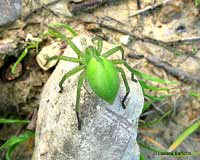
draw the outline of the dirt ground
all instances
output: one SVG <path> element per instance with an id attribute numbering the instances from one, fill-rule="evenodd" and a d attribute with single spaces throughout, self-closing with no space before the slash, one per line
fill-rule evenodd
<path id="1" fill-rule="evenodd" d="M 23 3 L 23 6 L 27 5 L 25 10 L 23 11 L 22 18 L 18 20 L 6 30 L 1 33 L 1 39 L 9 38 L 14 39 L 18 42 L 19 51 L 23 51 L 23 44 L 27 34 L 32 34 L 33 37 L 37 37 L 47 29 L 47 25 L 51 23 L 60 22 L 68 23 L 80 34 L 88 31 L 101 37 L 110 42 L 123 45 L 127 60 L 131 66 L 140 71 L 147 74 L 156 76 L 160 78 L 179 82 L 175 84 L 165 84 L 149 81 L 148 84 L 159 87 L 168 88 L 170 90 L 158 91 L 145 91 L 150 95 L 158 96 L 165 95 L 169 95 L 165 100 L 155 103 L 145 112 L 140 117 L 138 140 L 146 144 L 162 149 L 167 149 L 182 132 L 191 124 L 200 118 L 200 98 L 194 97 L 188 93 L 192 91 L 200 94 L 200 11 L 198 7 L 194 5 L 194 1 L 190 0 L 176 0 L 134 16 L 129 16 L 137 12 L 137 6 L 136 1 L 130 0 L 120 0 L 122 1 L 111 2 L 87 12 L 80 12 L 69 18 L 65 14 L 58 13 L 50 7 L 37 8 L 34 13 L 27 16 L 31 11 L 31 4 Z M 52 71 L 44 71 L 40 69 L 35 60 L 37 53 L 35 50 L 31 50 L 29 54 L 22 62 L 22 71 L 16 78 L 10 79 L 8 71 L 10 66 L 17 58 L 20 52 L 16 55 L 8 56 L 1 68 L 0 86 L 2 90 L 0 94 L 1 99 L 0 112 L 5 118 L 10 118 L 15 117 L 26 118 L 31 111 L 39 106 L 39 97 L 42 87 Z M 198 152 L 200 149 L 200 130 L 198 130 L 188 137 L 175 151 L 178 152 Z M 12 127 L 9 125 L 0 125 L 0 144 L 11 135 L 17 132 L 18 128 Z M 31 153 L 30 143 L 18 148 L 15 154 L 16 159 L 30 159 Z M 181 159 L 176 157 L 168 156 L 160 156 L 141 147 L 141 152 L 145 155 L 146 159 L 162 159 L 166 160 Z M 170 114 L 160 122 L 150 126 L 142 127 L 143 122 L 149 122 L 160 117 L 169 110 L 171 110 Z M 164 1 L 141 0 L 141 7 L 144 8 Z M 198 160 L 199 156 L 183 158 L 190 160 Z M 53 39 L 51 42 L 46 42 L 42 43 L 39 49 L 46 45 L 53 43 Z M 0 158 L 4 156 L 0 154 Z M 148 96 L 146 100 L 148 103 Z"/>

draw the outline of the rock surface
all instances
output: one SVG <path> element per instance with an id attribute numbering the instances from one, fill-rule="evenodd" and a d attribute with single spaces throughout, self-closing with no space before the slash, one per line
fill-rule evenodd
<path id="1" fill-rule="evenodd" d="M 58 61 L 59 60 L 54 60 L 47 63 L 49 64 L 46 64 L 47 60 L 48 57 L 52 57 L 55 56 L 60 55 L 60 51 L 61 53 L 59 43 L 54 43 L 48 46 L 43 47 L 42 49 L 36 57 L 36 60 L 41 69 L 42 69 L 46 71 L 50 68 L 54 66 L 55 66 Z"/>
<path id="2" fill-rule="evenodd" d="M 139 160 L 140 151 L 136 141 L 138 119 L 141 113 L 144 103 L 144 99 L 140 85 L 136 82 L 131 82 L 130 74 L 127 70 L 127 76 L 131 91 L 126 101 L 126 109 L 124 110 L 121 105 L 121 100 L 126 92 L 122 81 L 119 93 L 113 105 L 110 105 L 104 102 L 92 93 L 86 82 L 84 87 L 82 87 L 81 97 L 80 112 L 81 119 L 83 120 L 82 128 L 79 132 L 77 128 L 77 121 L 74 109 L 76 94 L 77 81 L 79 77 L 79 73 L 68 78 L 64 84 L 64 91 L 60 94 L 58 84 L 64 74 L 65 73 L 75 67 L 78 64 L 62 61 L 59 63 L 44 87 L 41 98 L 38 116 L 35 141 L 35 150 L 33 156 L 33 160 L 98 160 Z M 88 37 L 84 36 L 79 36 L 74 39 L 74 42 L 81 50 L 92 43 Z M 74 56 L 76 55 L 69 46 L 63 55 Z M 114 46 L 104 42 L 104 52 L 113 47 Z M 120 59 L 118 52 L 111 58 Z"/>
<path id="3" fill-rule="evenodd" d="M 0 41 L 0 59 L 3 60 L 4 60 L 6 56 L 17 56 L 18 54 L 18 40 L 17 42 L 16 38 L 10 39 L 12 38 L 6 38 L 1 40 Z"/>
<path id="4" fill-rule="evenodd" d="M 19 17 L 21 10 L 21 0 L 1 0 L 0 3 L 0 27 L 5 26 L 3 25 L 7 25 L 13 22 Z"/>

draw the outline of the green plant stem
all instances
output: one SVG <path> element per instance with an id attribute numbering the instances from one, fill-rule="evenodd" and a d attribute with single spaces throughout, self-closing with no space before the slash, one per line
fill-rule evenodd
<path id="1" fill-rule="evenodd" d="M 30 122 L 29 120 L 22 120 L 8 119 L 0 118 L 0 124 L 26 124 Z"/>

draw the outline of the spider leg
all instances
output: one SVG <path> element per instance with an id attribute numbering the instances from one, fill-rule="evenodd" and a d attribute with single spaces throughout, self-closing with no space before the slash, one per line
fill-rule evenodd
<path id="1" fill-rule="evenodd" d="M 126 107 L 124 103 L 127 97 L 130 92 L 130 88 L 126 77 L 125 73 L 123 69 L 119 67 L 117 67 L 118 70 L 121 74 L 126 90 L 126 92 L 125 97 L 124 95 L 122 102 L 121 100 L 122 104 L 122 106 L 125 110 Z"/>
<path id="2" fill-rule="evenodd" d="M 60 91 L 61 93 L 63 89 L 63 87 L 62 86 L 65 80 L 71 76 L 72 75 L 80 71 L 85 68 L 85 65 L 81 65 L 69 71 L 64 75 L 59 83 Z"/>
<path id="3" fill-rule="evenodd" d="M 83 85 L 83 83 L 85 79 L 85 72 L 82 72 L 79 79 L 77 87 L 77 91 L 76 102 L 75 108 L 78 124 L 78 128 L 80 131 L 81 127 L 81 120 L 79 115 L 80 103 L 81 89 L 81 88 Z"/>
<path id="4" fill-rule="evenodd" d="M 65 35 L 60 32 L 55 28 L 51 26 L 49 26 L 48 33 L 48 34 L 57 38 L 60 38 L 62 40 L 66 41 L 66 42 L 74 51 L 78 56 L 78 58 L 83 57 L 83 54 L 77 46 L 72 42 L 71 38 L 66 37 Z"/>
<path id="5" fill-rule="evenodd" d="M 131 80 L 135 82 L 137 82 L 136 78 L 135 80 L 134 77 L 134 72 L 135 72 L 133 68 L 124 60 L 112 60 L 110 61 L 114 64 L 123 64 L 131 73 Z"/>
<path id="6" fill-rule="evenodd" d="M 47 61 L 45 65 L 47 65 L 49 61 L 56 60 L 62 60 L 76 63 L 83 63 L 83 60 L 81 60 L 77 58 L 64 56 L 59 55 L 61 56 L 55 56 L 49 57 L 48 56 Z"/>
<path id="7" fill-rule="evenodd" d="M 137 8 L 140 9 L 141 9 L 141 4 L 140 0 L 137 0 Z"/>
<path id="8" fill-rule="evenodd" d="M 78 35 L 75 30 L 68 25 L 66 24 L 61 23 L 57 23 L 55 24 L 49 24 L 48 27 L 59 28 L 64 28 L 72 34 L 73 36 L 74 37 Z"/>
<path id="9" fill-rule="evenodd" d="M 115 47 L 108 51 L 101 56 L 106 57 L 108 57 L 117 52 L 117 51 L 121 51 L 122 59 L 125 60 L 124 51 L 124 49 L 120 46 L 116 46 L 118 47 Z"/>
<path id="10" fill-rule="evenodd" d="M 103 42 L 102 38 L 98 37 L 96 37 L 92 39 L 93 41 L 97 40 L 98 42 L 97 51 L 99 56 L 101 54 L 103 46 Z"/>

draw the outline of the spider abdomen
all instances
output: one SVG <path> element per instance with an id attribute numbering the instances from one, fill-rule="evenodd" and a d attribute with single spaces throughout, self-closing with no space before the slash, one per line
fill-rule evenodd
<path id="1" fill-rule="evenodd" d="M 87 72 L 86 70 L 87 79 L 92 89 L 96 94 L 96 95 L 100 97 L 109 103 L 112 104 L 118 92 L 120 84 L 118 73 L 117 69 L 116 68 L 113 63 L 105 58 L 100 56 L 101 57 L 93 57 L 90 61 L 87 66 Z"/>

